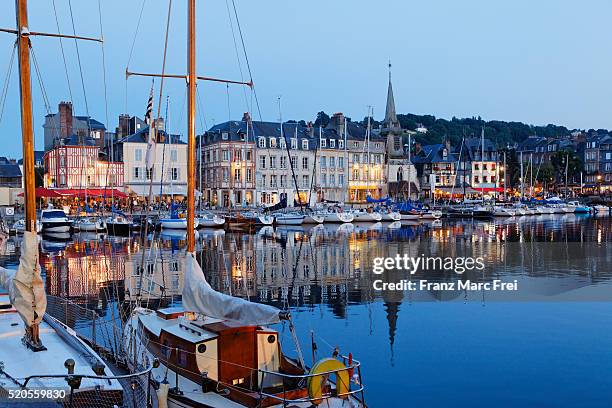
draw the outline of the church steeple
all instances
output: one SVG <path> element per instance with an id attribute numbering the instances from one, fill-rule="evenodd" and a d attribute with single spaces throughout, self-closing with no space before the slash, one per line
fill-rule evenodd
<path id="1" fill-rule="evenodd" d="M 389 72 L 389 78 L 386 108 L 384 123 L 384 128 L 391 130 L 399 130 L 401 127 L 397 118 L 395 105 L 392 85 L 391 76 L 391 63 L 390 60 L 388 64 Z"/>

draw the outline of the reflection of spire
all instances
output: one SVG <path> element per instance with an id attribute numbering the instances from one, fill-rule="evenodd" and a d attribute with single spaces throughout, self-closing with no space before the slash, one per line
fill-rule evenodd
<path id="1" fill-rule="evenodd" d="M 398 317 L 399 309 L 401 302 L 385 302 L 385 308 L 388 322 L 389 326 L 389 339 L 391 355 L 391 366 L 394 366 L 394 343 L 395 335 L 397 327 L 397 321 Z"/>

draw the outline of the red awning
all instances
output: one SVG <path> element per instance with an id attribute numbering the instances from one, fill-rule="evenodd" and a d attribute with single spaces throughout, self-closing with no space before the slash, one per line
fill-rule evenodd
<path id="1" fill-rule="evenodd" d="M 55 190 L 61 193 L 59 194 L 73 196 L 82 198 L 86 197 L 94 197 L 111 198 L 109 197 L 124 198 L 129 196 L 119 190 L 115 189 L 61 189 Z"/>
<path id="2" fill-rule="evenodd" d="M 504 188 L 502 187 L 475 187 L 474 190 L 478 192 L 504 192 Z"/>
<path id="3" fill-rule="evenodd" d="M 35 193 L 36 197 L 55 198 L 63 197 L 64 195 L 56 190 L 44 188 L 45 187 L 39 187 L 35 189 Z M 21 193 L 17 195 L 20 197 L 24 197 L 24 193 Z"/>

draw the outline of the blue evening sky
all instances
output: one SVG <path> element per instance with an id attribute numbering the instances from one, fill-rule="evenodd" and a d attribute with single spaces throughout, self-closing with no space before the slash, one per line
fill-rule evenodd
<path id="1" fill-rule="evenodd" d="M 388 59 L 392 59 L 395 96 L 398 112 L 429 114 L 445 118 L 481 115 L 485 119 L 515 120 L 535 124 L 555 123 L 574 128 L 612 128 L 612 59 L 609 24 L 612 8 L 609 1 L 517 0 L 504 2 L 487 0 L 371 1 L 361 0 L 257 1 L 236 0 L 264 121 L 279 119 L 277 98 L 281 94 L 283 119 L 314 119 L 316 111 L 341 112 L 357 120 L 365 117 L 368 105 L 373 105 L 377 119 L 384 115 Z M 150 79 L 133 78 L 126 84 L 124 76 L 142 0 L 102 0 L 108 87 L 108 121 L 105 112 L 101 46 L 93 43 L 79 43 L 89 114 L 114 129 L 121 112 L 143 116 L 151 83 Z M 198 68 L 200 75 L 241 79 L 225 0 L 199 1 L 198 6 Z M 161 70 L 167 0 L 147 0 L 130 67 L 134 70 L 149 72 Z M 200 86 L 203 120 L 198 119 L 198 131 L 230 118 L 239 120 L 252 98 L 238 86 L 229 87 L 229 104 L 225 84 L 205 83 Z M 71 99 L 58 40 L 38 37 L 32 40 L 52 111 L 56 111 L 58 101 Z M 17 73 L 15 64 L 0 129 L 4 143 L 0 154 L 21 158 Z M 184 73 L 186 64 L 186 1 L 174 1 L 171 26 L 167 73 Z M 99 36 L 98 0 L 72 0 L 77 34 Z M 170 131 L 184 133 L 184 81 L 167 80 L 164 93 L 170 96 Z M 73 40 L 64 41 L 75 114 L 87 114 Z M 30 0 L 30 30 L 56 32 L 52 1 Z M 36 147 L 42 149 L 42 124 L 46 111 L 38 82 L 33 76 Z M 0 79 L 3 83 L 9 65 L 13 35 L 0 33 Z M 55 0 L 62 32 L 72 33 L 68 0 Z M 15 27 L 13 1 L 5 0 L 0 27 Z"/>

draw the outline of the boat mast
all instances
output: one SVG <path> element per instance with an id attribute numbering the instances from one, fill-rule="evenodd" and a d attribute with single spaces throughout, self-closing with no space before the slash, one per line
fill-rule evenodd
<path id="1" fill-rule="evenodd" d="M 18 34 L 18 44 L 20 87 L 20 102 L 22 134 L 24 185 L 26 231 L 36 232 L 36 214 L 34 160 L 33 122 L 32 105 L 31 74 L 29 49 L 30 47 L 27 6 L 27 0 L 15 0 L 16 8 L 16 19 Z"/>
<path id="2" fill-rule="evenodd" d="M 187 184 L 187 252 L 194 252 L 195 246 L 194 226 L 195 212 L 195 196 L 194 192 L 195 172 L 195 131 L 196 85 L 197 78 L 196 69 L 196 41 L 195 6 L 196 0 L 189 0 L 188 7 L 188 56 L 187 60 L 188 70 L 187 82 L 188 84 L 188 97 L 187 132 L 188 149 L 187 168 L 188 173 Z"/>
<path id="3" fill-rule="evenodd" d="M 16 10 L 16 22 L 18 33 L 17 44 L 18 42 L 20 92 L 20 102 L 23 157 L 23 174 L 25 209 L 25 230 L 36 233 L 36 204 L 35 189 L 34 156 L 33 122 L 30 59 L 30 46 L 27 7 L 27 0 L 15 0 Z M 30 325 L 26 325 L 25 339 L 35 345 L 41 345 L 38 322 Z"/>

